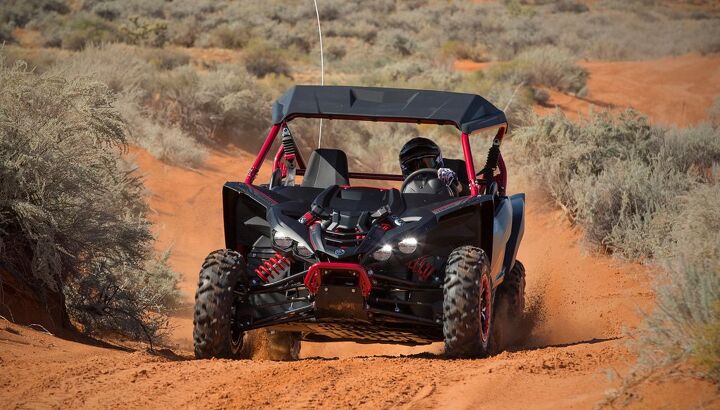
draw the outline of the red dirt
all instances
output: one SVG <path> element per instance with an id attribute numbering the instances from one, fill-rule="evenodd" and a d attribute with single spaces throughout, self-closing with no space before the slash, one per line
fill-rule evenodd
<path id="1" fill-rule="evenodd" d="M 591 109 L 597 111 L 605 109 L 618 110 L 631 107 L 646 114 L 655 124 L 682 126 L 697 124 L 707 118 L 707 110 L 712 104 L 714 98 L 720 96 L 720 55 L 709 56 L 688 55 L 680 57 L 672 57 L 656 60 L 612 62 L 597 61 L 578 63 L 589 71 L 588 87 L 589 91 L 587 97 L 579 98 L 549 89 L 551 97 L 546 107 L 536 106 L 536 113 L 545 114 L 557 108 L 574 118 L 589 113 Z M 456 69 L 464 71 L 475 71 L 486 68 L 489 63 L 476 63 L 462 60 L 455 63 Z"/>
<path id="2" fill-rule="evenodd" d="M 363 408 L 590 408 L 603 399 L 604 392 L 620 383 L 603 375 L 608 368 L 624 372 L 636 358 L 625 347 L 627 340 L 622 329 L 639 324 L 638 309 L 650 309 L 653 299 L 645 267 L 621 263 L 582 248 L 580 231 L 570 226 L 564 216 L 535 192 L 529 192 L 526 232 L 519 256 L 527 268 L 529 304 L 543 314 L 528 340 L 521 346 L 492 358 L 472 360 L 445 360 L 438 356 L 440 345 L 413 348 L 378 345 L 363 346 L 350 343 L 302 344 L 302 360 L 295 362 L 190 360 L 190 309 L 199 263 L 208 252 L 223 246 L 220 187 L 226 179 L 243 179 L 251 157 L 244 152 L 210 153 L 206 167 L 200 170 L 183 169 L 160 163 L 138 148 L 133 150 L 149 191 L 159 250 L 173 244 L 172 266 L 183 274 L 182 288 L 187 294 L 188 308 L 178 313 L 172 339 L 179 357 L 167 350 L 158 355 L 88 345 L 51 336 L 0 320 L 0 396 L 4 408 L 34 408 L 57 407 L 82 408 L 168 408 L 342 407 Z M 716 388 L 705 381 L 686 379 L 644 387 L 642 398 L 633 405 L 644 408 L 720 408 Z M 687 91 L 705 87 L 694 82 L 703 77 L 684 75 Z M 666 108 L 673 99 L 657 99 L 658 115 L 672 112 Z M 511 188 L 520 191 L 529 184 L 515 179 Z"/>
<path id="3" fill-rule="evenodd" d="M 650 307 L 651 299 L 644 267 L 620 264 L 605 257 L 587 254 L 578 244 L 581 233 L 569 227 L 563 215 L 531 194 L 525 240 L 520 255 L 529 272 L 528 290 L 531 300 L 539 300 L 545 317 L 523 349 L 486 359 L 470 360 L 445 360 L 434 354 L 416 354 L 425 351 L 439 353 L 439 345 L 422 348 L 398 348 L 376 345 L 361 347 L 351 343 L 303 344 L 303 360 L 287 363 L 260 361 L 191 360 L 190 353 L 181 349 L 179 357 L 166 352 L 161 356 L 96 347 L 65 340 L 0 322 L 0 393 L 9 407 L 136 408 L 191 407 L 229 408 L 288 407 L 437 408 L 514 408 L 526 406 L 534 408 L 589 408 L 602 399 L 605 391 L 615 385 L 602 374 L 605 369 L 625 370 L 634 357 L 626 350 L 621 327 L 637 325 L 636 309 Z M 186 235 L 212 218 L 217 208 L 192 205 L 208 203 L 213 194 L 188 195 L 193 185 L 192 172 L 166 168 L 165 172 L 173 174 L 169 184 L 180 193 L 169 198 L 153 195 L 153 201 L 168 200 L 182 204 L 173 213 L 156 203 L 158 219 L 187 224 L 176 229 L 160 222 L 159 235 L 165 241 L 171 231 L 193 237 L 176 241 L 176 249 L 191 246 L 175 254 L 174 267 L 189 272 L 184 287 L 193 282 L 197 264 L 192 255 L 222 246 L 220 227 L 212 222 L 209 235 Z M 661 404 L 674 408 L 712 403 L 713 388 L 708 382 L 688 381 L 648 387 L 653 394 L 643 396 L 658 400 L 654 393 L 662 392 L 663 402 L 640 401 L 639 405 Z M 213 153 L 209 163 L 231 165 L 230 157 Z M 689 387 L 696 393 L 692 398 L 679 394 Z M 140 155 L 140 163 L 148 167 L 152 161 Z M 154 163 L 155 174 L 167 166 Z M 211 178 L 213 170 L 204 174 Z"/>

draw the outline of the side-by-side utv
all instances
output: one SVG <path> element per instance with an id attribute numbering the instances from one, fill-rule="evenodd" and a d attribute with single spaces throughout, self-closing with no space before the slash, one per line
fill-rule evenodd
<path id="1" fill-rule="evenodd" d="M 507 171 L 499 148 L 508 126 L 505 114 L 479 95 L 421 90 L 340 86 L 293 86 L 272 105 L 272 127 L 244 182 L 227 182 L 223 188 L 225 248 L 211 253 L 202 265 L 196 297 L 193 338 L 197 358 L 242 357 L 247 348 L 249 331 L 266 328 L 272 359 L 296 359 L 301 341 L 329 342 L 340 341 L 418 345 L 442 341 L 449 356 L 484 356 L 497 349 L 502 331 L 499 318 L 518 319 L 524 310 L 525 271 L 516 256 L 524 232 L 524 194 L 506 195 Z M 328 120 L 398 122 L 455 126 L 460 131 L 463 159 L 444 159 L 444 166 L 455 171 L 463 189 L 457 194 L 440 182 L 436 168 L 419 169 L 408 176 L 350 171 L 345 151 L 328 148 L 315 149 L 306 161 L 286 124 L 297 118 L 319 118 Z M 472 132 L 498 129 L 483 167 L 477 173 L 470 142 Z M 256 177 L 278 135 L 282 138 L 273 162 L 272 176 L 267 184 L 255 184 Z M 401 181 L 401 189 L 354 185 L 357 180 Z"/>

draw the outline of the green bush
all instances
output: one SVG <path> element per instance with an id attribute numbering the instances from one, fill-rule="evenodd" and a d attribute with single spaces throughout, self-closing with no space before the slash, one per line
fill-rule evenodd
<path id="1" fill-rule="evenodd" d="M 121 155 L 127 140 L 126 126 L 117 110 L 113 108 L 114 96 L 104 84 L 85 78 L 65 79 L 46 75 L 38 76 L 19 65 L 9 68 L 0 61 L 0 163 L 0 256 L 13 271 L 20 272 L 25 281 L 41 293 L 45 290 L 65 293 L 70 317 L 82 323 L 86 332 L 112 331 L 153 340 L 163 332 L 168 309 L 177 302 L 177 275 L 169 271 L 164 260 L 153 261 L 153 245 L 142 183 L 137 175 L 129 170 Z M 152 274 L 159 270 L 164 272 L 161 277 Z"/>

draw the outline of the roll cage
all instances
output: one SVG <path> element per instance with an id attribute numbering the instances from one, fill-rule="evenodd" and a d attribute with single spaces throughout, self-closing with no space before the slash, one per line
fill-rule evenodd
<path id="1" fill-rule="evenodd" d="M 508 128 L 504 113 L 480 96 L 470 94 L 423 90 L 367 87 L 329 86 L 296 86 L 291 88 L 273 104 L 273 123 L 262 146 L 245 179 L 245 184 L 252 184 L 280 131 L 294 118 L 311 118 L 446 125 L 454 125 L 461 133 L 460 137 L 470 191 L 470 195 L 498 192 L 504 194 L 507 183 L 507 171 L 499 148 Z M 480 172 L 476 173 L 469 138 L 472 132 L 497 129 L 485 166 Z M 283 159 L 297 161 L 296 175 L 304 176 L 307 166 L 300 152 L 286 152 L 285 145 L 280 145 L 274 157 L 273 170 L 281 169 L 284 178 Z M 349 178 L 384 181 L 403 181 L 403 176 L 399 174 L 349 172 Z M 499 172 L 495 175 L 496 168 Z"/>

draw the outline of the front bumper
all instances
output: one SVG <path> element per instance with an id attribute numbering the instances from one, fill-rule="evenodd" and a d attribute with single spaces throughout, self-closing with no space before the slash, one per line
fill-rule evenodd
<path id="1" fill-rule="evenodd" d="M 352 341 L 362 343 L 393 343 L 413 345 L 430 343 L 442 340 L 442 321 L 441 314 L 442 288 L 439 284 L 423 283 L 402 279 L 393 275 L 372 273 L 357 263 L 320 262 L 313 265 L 306 271 L 296 273 L 278 281 L 251 287 L 245 295 L 250 302 L 252 313 L 248 319 L 238 321 L 242 330 L 270 327 L 274 329 L 302 332 L 304 340 L 323 341 Z"/>

